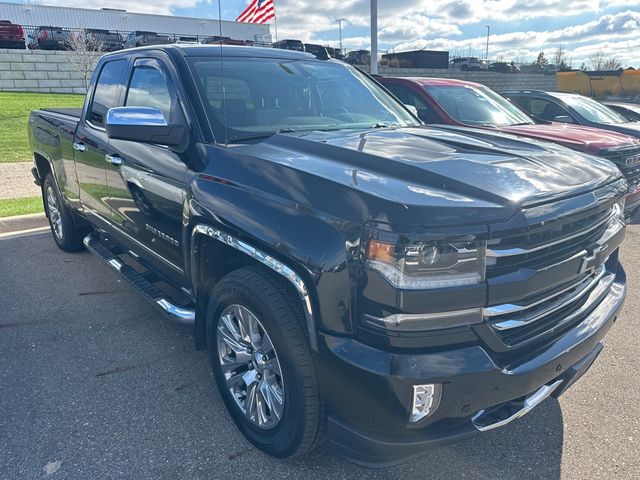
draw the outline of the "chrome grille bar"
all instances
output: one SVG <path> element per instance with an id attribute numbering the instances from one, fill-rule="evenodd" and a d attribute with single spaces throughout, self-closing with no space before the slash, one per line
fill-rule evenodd
<path id="1" fill-rule="evenodd" d="M 585 235 L 599 228 L 605 224 L 613 221 L 615 215 L 613 211 L 612 211 L 609 216 L 597 223 L 589 227 L 569 236 L 567 236 L 539 246 L 527 249 L 520 248 L 502 249 L 493 249 L 488 247 L 486 250 L 487 257 L 501 258 L 520 255 L 524 255 L 545 249 L 571 240 Z"/>

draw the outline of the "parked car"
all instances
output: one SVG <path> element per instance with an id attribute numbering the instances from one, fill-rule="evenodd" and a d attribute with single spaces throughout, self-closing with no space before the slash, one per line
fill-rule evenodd
<path id="1" fill-rule="evenodd" d="M 232 45 L 236 45 L 245 46 L 253 44 L 251 41 L 243 40 L 232 39 L 231 37 L 223 36 L 211 36 L 204 39 L 201 43 L 204 44 L 213 44 Z"/>
<path id="2" fill-rule="evenodd" d="M 367 50 L 354 50 L 347 53 L 344 59 L 345 62 L 354 65 L 370 65 L 371 61 L 371 53 Z"/>
<path id="3" fill-rule="evenodd" d="M 87 36 L 91 38 L 94 42 L 98 42 L 102 47 L 102 51 L 110 52 L 122 49 L 124 47 L 124 43 L 122 35 L 116 32 L 112 32 L 108 30 L 98 29 L 86 29 L 85 31 Z"/>
<path id="4" fill-rule="evenodd" d="M 576 94 L 556 92 L 532 91 L 512 91 L 504 93 L 509 99 L 536 118 L 593 127 L 620 133 L 635 137 L 640 139 L 640 122 L 630 122 L 623 116 L 606 106 L 592 99 Z M 618 163 L 629 183 L 629 193 L 627 209 L 637 210 L 640 205 L 640 155 L 622 155 Z"/>
<path id="5" fill-rule="evenodd" d="M 474 71 L 487 70 L 486 62 L 475 57 L 460 57 L 449 60 L 449 65 L 451 69 L 462 71 Z"/>
<path id="6" fill-rule="evenodd" d="M 125 41 L 124 47 L 127 48 L 154 45 L 161 45 L 174 43 L 175 39 L 169 35 L 165 35 L 147 31 L 135 31 L 129 33 Z"/>
<path id="7" fill-rule="evenodd" d="M 108 53 L 99 60 L 82 112 L 50 109 L 32 111 L 28 130 L 34 154 L 34 175 L 41 190 L 54 241 L 62 250 L 73 251 L 86 246 L 156 307 L 193 328 L 196 349 L 207 349 L 221 398 L 237 427 L 256 447 L 277 458 L 305 454 L 327 436 L 336 452 L 365 465 L 383 465 L 412 458 L 430 448 L 488 431 L 516 420 L 550 396 L 558 397 L 586 372 L 601 351 L 605 334 L 617 319 L 627 290 L 618 252 L 625 233 L 622 206 L 627 183 L 611 163 L 551 144 L 533 143 L 497 132 L 426 127 L 373 79 L 346 63 L 319 60 L 308 54 L 272 48 L 173 45 Z M 233 436 L 221 433 L 217 440 L 227 447 Z"/>
<path id="8" fill-rule="evenodd" d="M 293 39 L 285 39 L 280 41 L 279 41 L 272 44 L 273 49 L 274 48 L 297 51 L 304 51 L 304 45 L 302 41 Z"/>
<path id="9" fill-rule="evenodd" d="M 416 107 L 419 118 L 429 124 L 443 124 L 467 127 L 487 128 L 492 130 L 559 144 L 574 150 L 606 158 L 616 164 L 623 172 L 629 184 L 629 193 L 627 197 L 626 216 L 631 219 L 640 206 L 640 140 L 632 136 L 591 127 L 552 122 L 547 119 L 535 120 L 518 107 L 486 86 L 476 83 L 459 80 L 430 78 L 392 78 L 380 77 L 379 81 L 404 103 Z"/>
<path id="10" fill-rule="evenodd" d="M 640 121 L 640 104 L 636 103 L 625 102 L 615 101 L 604 101 L 600 103 L 602 103 L 611 109 L 615 111 L 624 117 L 630 122 L 636 122 Z"/>
<path id="11" fill-rule="evenodd" d="M 0 20 L 0 48 L 17 49 L 25 49 L 26 45 L 25 33 L 23 28 L 21 25 L 15 24 L 8 20 Z"/>
<path id="12" fill-rule="evenodd" d="M 327 48 L 321 45 L 308 43 L 304 45 L 306 52 L 310 53 L 318 58 L 323 59 L 327 59 L 331 58 L 327 49 Z"/>
<path id="13" fill-rule="evenodd" d="M 342 60 L 344 59 L 344 55 L 342 54 L 341 49 L 332 47 L 325 47 L 327 50 L 331 58 L 336 58 L 334 59 Z"/>
<path id="14" fill-rule="evenodd" d="M 487 70 L 499 73 L 514 73 L 519 71 L 518 67 L 512 63 L 502 62 L 495 62 L 490 64 L 489 64 Z"/>
<path id="15" fill-rule="evenodd" d="M 30 49 L 53 50 L 68 50 L 72 36 L 72 32 L 60 27 L 40 26 L 35 29 L 31 35 L 30 41 L 28 46 Z"/>

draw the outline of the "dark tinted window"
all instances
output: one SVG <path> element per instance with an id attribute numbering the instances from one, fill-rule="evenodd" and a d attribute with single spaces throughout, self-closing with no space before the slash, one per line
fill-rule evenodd
<path id="1" fill-rule="evenodd" d="M 116 106 L 117 94 L 123 71 L 126 65 L 125 60 L 116 60 L 105 64 L 101 71 L 96 85 L 89 118 L 92 124 L 100 127 L 104 127 L 106 115 L 108 110 Z"/>
<path id="2" fill-rule="evenodd" d="M 126 106 L 134 106 L 155 107 L 162 111 L 166 120 L 169 122 L 172 120 L 172 97 L 167 80 L 163 74 L 154 67 L 135 67 L 130 83 L 125 103 Z"/>
<path id="3" fill-rule="evenodd" d="M 442 123 L 442 121 L 433 109 L 414 92 L 409 88 L 395 84 L 387 84 L 386 87 L 405 105 L 416 107 L 418 117 L 425 123 Z"/>

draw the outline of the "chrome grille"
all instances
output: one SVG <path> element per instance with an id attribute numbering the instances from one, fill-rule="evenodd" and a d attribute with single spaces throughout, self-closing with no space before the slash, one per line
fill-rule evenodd
<path id="1" fill-rule="evenodd" d="M 536 269 L 562 261 L 589 247 L 605 233 L 613 218 L 612 207 L 605 207 L 589 212 L 578 219 L 562 219 L 529 228 L 523 232 L 518 233 L 490 242 L 487 251 L 487 278 L 492 278 L 516 271 L 521 268 L 527 268 Z M 527 245 L 526 249 L 520 246 Z"/>
<path id="2" fill-rule="evenodd" d="M 632 194 L 640 184 L 640 165 L 638 162 L 638 157 L 640 157 L 640 149 L 629 149 L 605 155 L 605 158 L 616 164 L 623 174 L 629 186 L 629 190 Z"/>
<path id="3" fill-rule="evenodd" d="M 531 342 L 542 336 L 547 336 L 569 327 L 584 319 L 600 302 L 607 294 L 614 280 L 615 275 L 607 271 L 604 264 L 599 270 L 574 284 L 557 291 L 545 298 L 538 299 L 526 305 L 504 305 L 485 309 L 485 320 L 505 345 L 511 347 Z"/>

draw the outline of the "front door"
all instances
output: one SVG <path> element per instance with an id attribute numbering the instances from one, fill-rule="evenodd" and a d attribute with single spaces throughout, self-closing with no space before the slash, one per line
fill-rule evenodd
<path id="1" fill-rule="evenodd" d="M 73 146 L 79 184 L 80 198 L 85 213 L 101 221 L 97 223 L 107 227 L 111 220 L 111 208 L 109 204 L 109 194 L 106 177 L 106 165 L 105 156 L 108 152 L 108 145 L 109 141 L 105 129 L 105 122 L 108 109 L 119 104 L 120 87 L 127 64 L 126 60 L 120 59 L 105 63 L 99 73 L 91 98 L 85 113 L 78 126 Z"/>
<path id="2" fill-rule="evenodd" d="M 182 273 L 183 264 L 182 241 L 182 211 L 185 194 L 184 180 L 187 168 L 180 155 L 165 146 L 111 139 L 109 143 L 109 160 L 106 171 L 113 221 L 127 239 L 137 243 L 134 250 L 161 270 Z M 168 124 L 185 124 L 184 116 L 172 82 L 164 65 L 156 59 L 140 58 L 134 62 L 124 97 L 124 106 L 135 106 L 154 107 L 161 110 Z"/>

